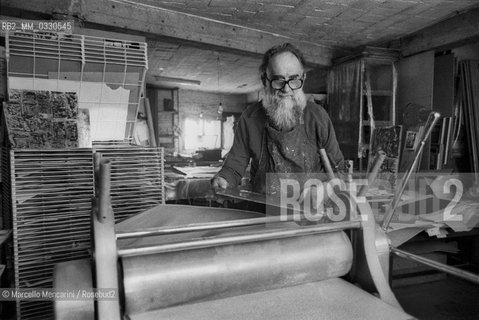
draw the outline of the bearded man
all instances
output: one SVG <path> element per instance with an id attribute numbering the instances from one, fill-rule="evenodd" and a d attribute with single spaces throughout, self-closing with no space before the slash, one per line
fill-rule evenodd
<path id="1" fill-rule="evenodd" d="M 240 183 L 248 165 L 251 164 L 250 173 L 250 179 L 253 191 L 261 193 L 265 193 L 272 189 L 271 184 L 266 178 L 268 173 L 290 173 L 311 174 L 325 172 L 319 154 L 319 149 L 324 148 L 329 156 L 333 166 L 339 166 L 343 161 L 343 156 L 339 148 L 331 121 L 325 110 L 321 106 L 307 102 L 302 88 L 305 80 L 304 61 L 302 53 L 295 47 L 287 43 L 269 49 L 264 55 L 259 71 L 264 88 L 264 96 L 263 100 L 247 108 L 240 117 L 235 134 L 233 145 L 226 159 L 222 168 L 212 181 L 213 188 L 222 188 L 235 187 Z"/>

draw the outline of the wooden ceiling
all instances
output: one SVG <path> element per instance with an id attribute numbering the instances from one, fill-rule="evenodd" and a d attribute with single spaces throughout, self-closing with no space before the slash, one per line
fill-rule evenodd
<path id="1" fill-rule="evenodd" d="M 179 15 L 205 21 L 210 19 L 224 25 L 225 28 L 238 26 L 266 34 L 275 35 L 283 41 L 294 41 L 301 47 L 302 42 L 317 45 L 332 49 L 332 57 L 347 53 L 344 51 L 366 45 L 380 45 L 399 38 L 451 17 L 478 4 L 477 0 L 464 1 L 436 0 L 397 0 L 393 1 L 383 0 L 338 0 L 285 0 L 279 1 L 265 0 L 261 1 L 253 0 L 234 1 L 230 0 L 207 0 L 191 1 L 185 0 L 157 1 L 135 0 L 138 5 L 152 6 L 154 10 L 169 10 Z M 179 44 L 168 44 L 164 42 L 149 42 L 150 69 L 148 82 L 166 86 L 176 85 L 151 76 L 159 74 L 170 77 L 200 80 L 202 90 L 238 93 L 255 91 L 261 87 L 258 76 L 258 67 L 261 61 L 259 56 L 243 55 L 215 49 L 207 50 Z M 218 69 L 217 58 L 219 54 L 221 63 Z M 195 89 L 195 86 L 186 85 L 181 87 Z M 220 76 L 219 86 L 216 78 Z"/>
<path id="2" fill-rule="evenodd" d="M 436 22 L 452 16 L 461 11 L 478 4 L 478 0 L 278 0 L 199 0 L 195 1 L 187 0 L 160 1 L 154 0 L 134 0 L 137 5 L 151 6 L 153 10 L 170 10 L 174 12 L 223 22 L 227 26 L 237 25 L 259 32 L 275 34 L 285 39 L 292 39 L 335 48 L 352 48 L 367 44 L 376 44 L 403 36 L 423 28 Z"/>
<path id="3" fill-rule="evenodd" d="M 275 44 L 290 42 L 298 46 L 304 53 L 310 67 L 329 67 L 333 58 L 346 55 L 352 49 L 367 45 L 379 46 L 390 45 L 391 41 L 407 55 L 440 46 L 442 41 L 455 41 L 479 35 L 478 0 L 235 0 L 171 0 L 167 1 L 149 0 L 44 0 L 40 1 L 20 0 L 0 0 L 2 11 L 10 15 L 21 15 L 25 12 L 40 12 L 44 14 L 62 14 L 79 18 L 88 26 L 145 35 L 148 43 L 149 67 L 147 82 L 156 86 L 186 88 L 196 90 L 235 93 L 252 92 L 260 88 L 258 69 L 262 53 Z M 181 84 L 182 78 L 196 83 Z"/>

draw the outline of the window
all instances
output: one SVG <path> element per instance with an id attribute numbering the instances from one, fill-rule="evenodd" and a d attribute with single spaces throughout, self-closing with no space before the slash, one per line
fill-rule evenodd
<path id="1" fill-rule="evenodd" d="M 217 149 L 221 148 L 221 121 L 219 120 L 205 119 L 197 117 L 199 118 L 186 118 L 184 129 L 185 149 L 193 149 L 195 150 L 203 148 L 206 149 Z"/>

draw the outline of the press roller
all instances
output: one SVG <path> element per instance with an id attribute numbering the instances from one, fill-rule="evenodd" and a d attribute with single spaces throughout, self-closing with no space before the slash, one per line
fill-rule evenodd
<path id="1" fill-rule="evenodd" d="M 225 246 L 152 255 L 122 258 L 125 299 L 125 313 L 134 314 L 181 304 L 227 297 L 290 286 L 342 276 L 348 272 L 352 263 L 352 248 L 346 235 L 342 231 L 329 234 L 322 234 Z"/>
<path id="2" fill-rule="evenodd" d="M 386 312 L 389 319 L 411 319 L 402 310 L 389 289 L 386 279 L 387 269 L 381 256 L 380 243 L 372 239 L 373 256 L 355 253 L 356 258 L 366 267 L 354 266 L 356 274 L 367 274 L 365 278 L 380 295 L 379 299 L 340 278 L 350 272 L 353 262 L 353 247 L 344 230 L 355 229 L 359 232 L 369 229 L 374 235 L 374 219 L 369 227 L 359 219 L 334 223 L 301 226 L 291 221 L 283 221 L 277 216 L 259 216 L 255 213 L 232 209 L 162 205 L 149 210 L 115 226 L 109 199 L 109 164 L 106 160 L 102 165 L 97 210 L 93 215 L 94 259 L 57 264 L 54 282 L 57 289 L 92 288 L 117 288 L 120 296 L 115 300 L 55 301 L 55 314 L 57 319 L 254 319 L 343 319 L 347 317 L 368 319 L 383 318 Z M 365 241 L 371 241 L 371 237 L 360 237 Z"/>

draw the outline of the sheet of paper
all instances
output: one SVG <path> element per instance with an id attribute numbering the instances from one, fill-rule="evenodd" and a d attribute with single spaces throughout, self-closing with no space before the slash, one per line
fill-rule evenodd
<path id="1" fill-rule="evenodd" d="M 446 216 L 445 223 L 456 232 L 469 231 L 475 227 L 479 224 L 479 204 L 477 201 L 467 200 L 463 200 L 454 205 L 449 215 Z"/>
<path id="2" fill-rule="evenodd" d="M 175 165 L 174 169 L 184 174 L 188 178 L 211 178 L 222 168 L 220 167 L 198 166 L 194 167 L 176 167 Z"/>
<path id="3" fill-rule="evenodd" d="M 416 235 L 423 231 L 425 229 L 422 227 L 418 228 L 412 227 L 413 228 L 408 228 L 396 230 L 391 230 L 393 231 L 388 232 L 388 236 L 391 242 L 391 246 L 397 247 L 411 239 Z"/>
<path id="4" fill-rule="evenodd" d="M 103 83 L 87 83 L 83 82 L 79 94 L 79 104 L 81 108 L 84 102 L 91 106 L 91 102 L 96 102 L 90 110 L 90 119 L 91 133 L 93 140 L 97 141 L 118 140 L 123 140 L 125 136 L 126 124 L 130 91 L 123 88 L 112 89 Z"/>

